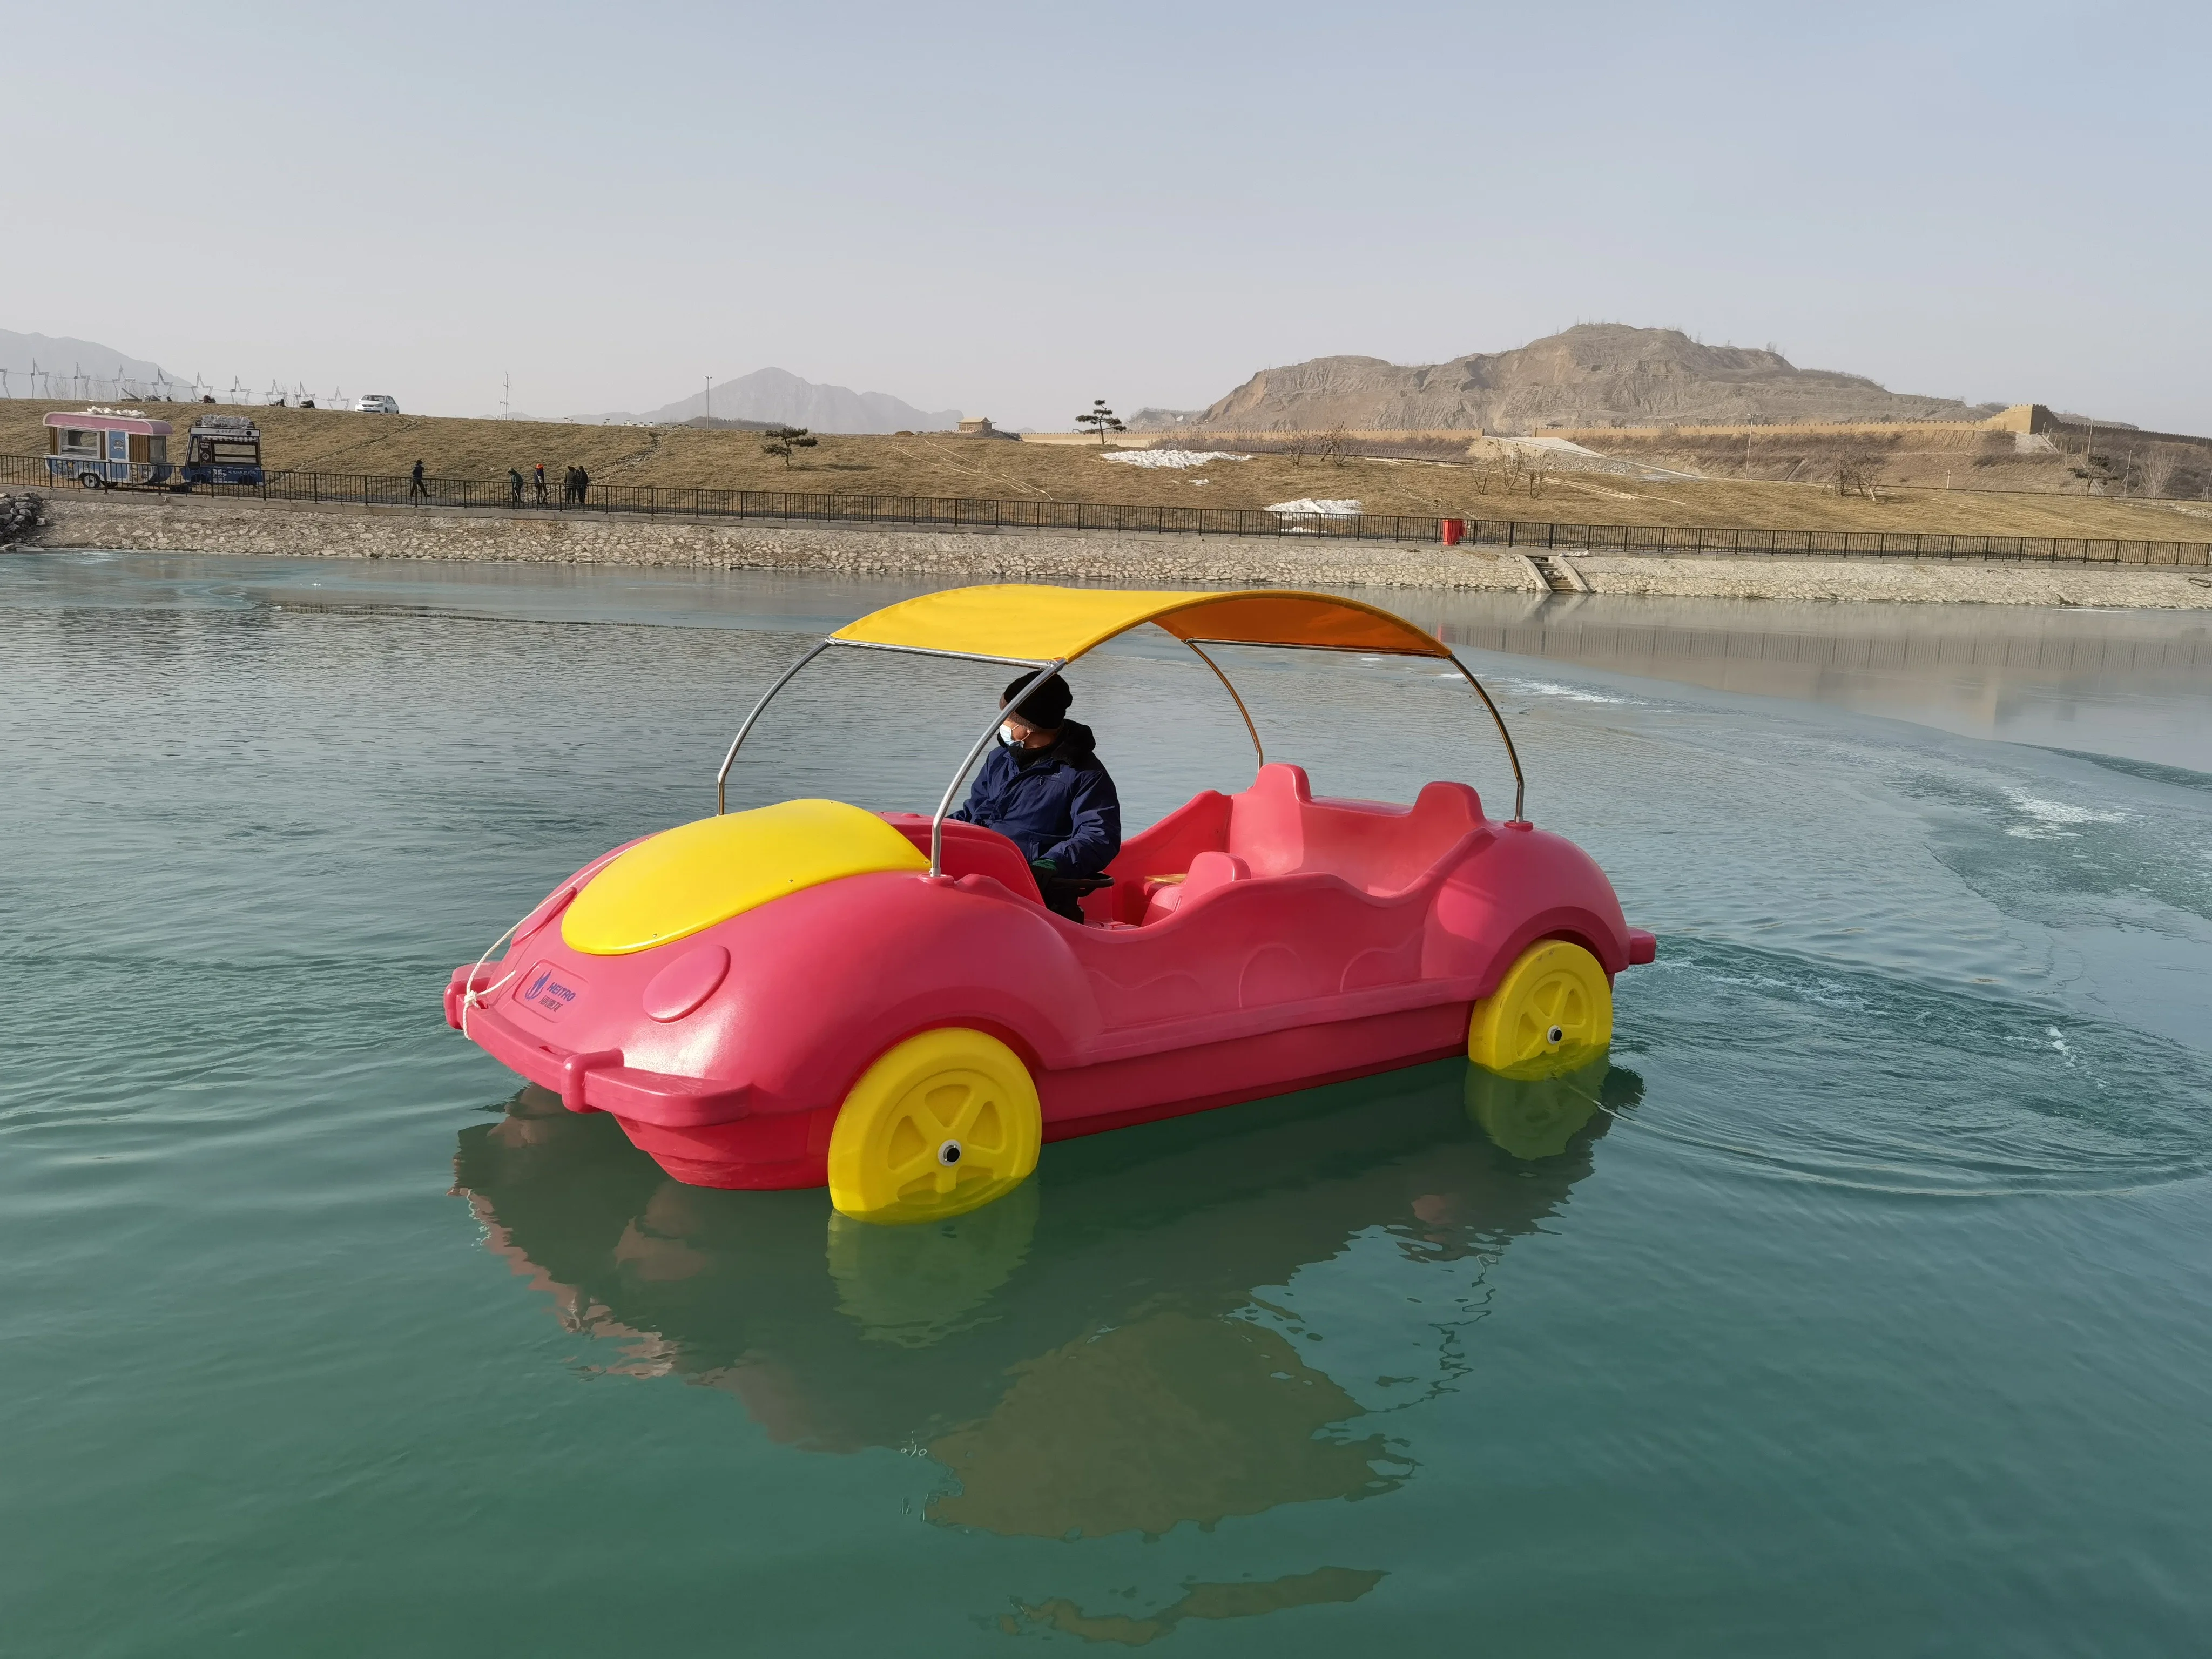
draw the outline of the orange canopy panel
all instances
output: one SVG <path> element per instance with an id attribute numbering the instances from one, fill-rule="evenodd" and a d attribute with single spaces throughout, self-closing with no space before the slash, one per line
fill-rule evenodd
<path id="1" fill-rule="evenodd" d="M 1448 647 L 1413 624 L 1377 607 L 1328 594 L 1288 589 L 1215 592 L 1084 589 L 1032 585 L 999 585 L 947 590 L 898 603 L 859 619 L 830 636 L 834 640 L 1040 663 L 1073 659 L 1106 641 L 1149 622 L 1184 640 L 1296 647 L 1443 658 L 1450 655 Z"/>

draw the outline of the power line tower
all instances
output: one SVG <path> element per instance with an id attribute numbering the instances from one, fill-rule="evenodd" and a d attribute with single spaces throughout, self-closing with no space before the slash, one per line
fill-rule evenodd
<path id="1" fill-rule="evenodd" d="M 501 405 L 502 421 L 509 419 L 511 391 L 511 374 L 503 371 L 502 392 Z"/>

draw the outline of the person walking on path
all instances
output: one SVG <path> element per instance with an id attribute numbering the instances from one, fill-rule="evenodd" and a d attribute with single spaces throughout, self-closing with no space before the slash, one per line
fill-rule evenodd
<path id="1" fill-rule="evenodd" d="M 424 463 L 419 459 L 413 465 L 410 476 L 410 501 L 419 496 L 427 499 L 428 495 L 424 480 Z"/>
<path id="2" fill-rule="evenodd" d="M 575 478 L 576 502 L 580 507 L 586 504 L 590 477 L 586 469 L 580 465 L 574 469 Z"/>
<path id="3" fill-rule="evenodd" d="M 576 497 L 576 486 L 575 482 L 576 468 L 573 464 L 564 469 L 562 485 L 562 502 L 564 507 L 574 504 Z"/>
<path id="4" fill-rule="evenodd" d="M 543 462 L 535 465 L 532 472 L 532 483 L 534 503 L 540 506 L 546 504 L 548 500 L 546 472 Z"/>
<path id="5" fill-rule="evenodd" d="M 525 484 L 523 477 L 518 470 L 510 466 L 508 476 L 511 507 L 519 508 L 523 503 Z"/>

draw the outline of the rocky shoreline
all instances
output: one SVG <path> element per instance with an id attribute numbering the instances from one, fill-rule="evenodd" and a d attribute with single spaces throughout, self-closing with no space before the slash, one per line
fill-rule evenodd
<path id="1" fill-rule="evenodd" d="M 787 571 L 969 580 L 1068 580 L 1121 583 L 1550 591 L 1532 562 L 1508 550 L 1382 543 L 1079 532 L 951 531 L 752 520 L 730 522 L 166 498 L 110 498 L 50 500 L 46 521 L 27 546 L 307 557 L 567 563 Z M 1546 556 L 1592 594 L 2212 610 L 2212 572 L 2091 565 L 1740 556 L 1626 556 L 1554 550 Z"/>

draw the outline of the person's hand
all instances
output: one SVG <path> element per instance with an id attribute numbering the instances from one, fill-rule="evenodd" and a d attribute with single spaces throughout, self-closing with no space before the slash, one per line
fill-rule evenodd
<path id="1" fill-rule="evenodd" d="M 1041 881 L 1056 878 L 1059 873 L 1055 861 L 1049 858 L 1030 860 L 1030 867 L 1034 876 Z"/>

